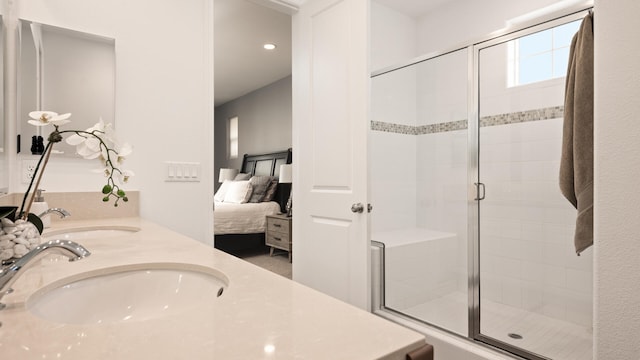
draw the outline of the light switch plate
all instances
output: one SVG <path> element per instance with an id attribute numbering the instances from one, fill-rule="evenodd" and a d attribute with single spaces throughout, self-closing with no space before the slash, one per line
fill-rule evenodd
<path id="1" fill-rule="evenodd" d="M 196 162 L 185 162 L 165 161 L 165 165 L 166 169 L 165 174 L 165 182 L 199 182 L 200 180 L 199 173 L 200 175 L 200 163 Z"/>

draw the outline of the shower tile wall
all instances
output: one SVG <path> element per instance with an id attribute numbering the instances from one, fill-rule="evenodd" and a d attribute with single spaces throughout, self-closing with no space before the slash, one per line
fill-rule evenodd
<path id="1" fill-rule="evenodd" d="M 557 187 L 562 120 L 558 118 L 486 127 L 482 127 L 481 177 L 487 188 L 487 198 L 481 203 L 481 245 L 482 259 L 481 274 L 483 299 L 531 311 L 584 326 L 591 327 L 592 287 L 592 249 L 587 250 L 579 257 L 574 253 L 572 239 L 576 212 L 561 195 Z M 396 170 L 375 172 L 380 177 L 371 179 L 376 208 L 376 216 L 372 224 L 379 232 L 416 227 L 455 233 L 457 237 L 456 278 L 458 291 L 465 292 L 467 284 L 466 257 L 461 257 L 459 249 L 466 249 L 467 238 L 466 219 L 467 214 L 466 171 L 466 131 L 453 131 L 416 135 L 379 131 L 371 131 L 372 143 L 377 145 L 373 153 L 372 168 L 377 163 Z M 398 294 L 406 303 L 413 302 L 403 294 Z M 399 173 L 407 175 L 399 179 L 394 175 Z M 512 118 L 517 121 L 517 112 Z M 402 161 L 393 160 L 400 157 Z"/>
<path id="2" fill-rule="evenodd" d="M 418 66 L 418 127 L 420 131 L 417 137 L 418 146 L 417 163 L 417 227 L 455 234 L 455 269 L 453 273 L 458 290 L 466 294 L 468 285 L 467 255 L 468 241 L 468 214 L 467 190 L 468 174 L 467 93 L 468 63 L 467 49 L 462 49 L 430 60 L 424 65 Z"/>
<path id="3" fill-rule="evenodd" d="M 407 133 L 407 129 L 416 129 L 416 74 L 414 69 L 406 69 L 391 76 L 382 76 L 374 78 L 375 86 L 372 86 L 371 97 L 372 114 L 374 114 L 373 124 L 378 124 L 376 131 L 371 131 L 370 146 L 371 200 L 375 210 L 372 214 L 372 233 L 416 226 L 416 137 Z"/>
<path id="4" fill-rule="evenodd" d="M 481 282 L 482 298 L 586 326 L 591 326 L 592 287 L 591 282 L 592 249 L 577 257 L 572 243 L 576 211 L 562 196 L 558 187 L 559 159 L 562 129 L 562 118 L 481 128 L 481 179 L 486 185 L 486 199 L 481 204 Z"/>
<path id="5" fill-rule="evenodd" d="M 468 285 L 467 257 L 468 237 L 467 166 L 467 129 L 463 130 L 425 134 L 417 136 L 418 145 L 417 166 L 418 185 L 416 195 L 418 203 L 418 215 L 417 226 L 423 228 L 439 231 L 449 232 L 455 234 L 456 247 L 455 254 L 455 280 L 457 290 L 466 293 Z"/>
<path id="6" fill-rule="evenodd" d="M 375 234 L 398 229 L 411 228 L 416 227 L 416 204 L 415 200 L 416 188 L 416 141 L 415 136 L 377 131 L 370 131 L 370 171 L 371 203 L 374 207 L 371 217 L 372 240 L 377 240 Z"/>

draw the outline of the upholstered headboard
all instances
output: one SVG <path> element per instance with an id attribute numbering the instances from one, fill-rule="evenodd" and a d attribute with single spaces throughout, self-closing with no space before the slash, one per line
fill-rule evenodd
<path id="1" fill-rule="evenodd" d="M 240 172 L 248 174 L 262 176 L 260 175 L 272 176 L 278 180 L 280 165 L 292 163 L 292 149 L 290 148 L 284 151 L 262 154 L 251 155 L 245 154 L 243 158 L 242 166 Z M 286 204 L 291 191 L 291 184 L 278 184 L 278 188 L 275 195 L 274 200 L 280 203 L 281 211 L 285 213 Z"/>

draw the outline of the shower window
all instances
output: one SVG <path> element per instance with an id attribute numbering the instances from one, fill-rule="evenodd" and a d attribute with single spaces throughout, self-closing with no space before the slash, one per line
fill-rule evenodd
<path id="1" fill-rule="evenodd" d="M 580 21 L 574 21 L 569 23 L 525 36 L 507 42 L 506 50 L 508 62 L 507 70 L 509 87 L 534 83 L 555 78 L 564 77 L 567 69 L 570 44 L 573 36 L 579 28 Z"/>

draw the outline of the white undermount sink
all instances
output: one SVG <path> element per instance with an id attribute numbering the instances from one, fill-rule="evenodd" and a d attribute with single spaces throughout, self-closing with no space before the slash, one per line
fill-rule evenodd
<path id="1" fill-rule="evenodd" d="M 61 239 L 75 241 L 80 241 L 86 239 L 97 238 L 114 237 L 131 234 L 140 231 L 140 228 L 127 226 L 90 226 L 86 227 L 81 227 L 75 228 L 54 230 L 54 231 L 44 233 L 42 237 L 49 239 Z"/>
<path id="2" fill-rule="evenodd" d="M 104 324 L 142 321 L 177 314 L 207 302 L 211 303 L 219 297 L 228 284 L 227 278 L 216 270 L 198 265 L 170 263 L 150 263 L 108 268 L 80 274 L 58 281 L 35 292 L 26 300 L 26 307 L 32 314 L 53 322 L 68 324 Z"/>

